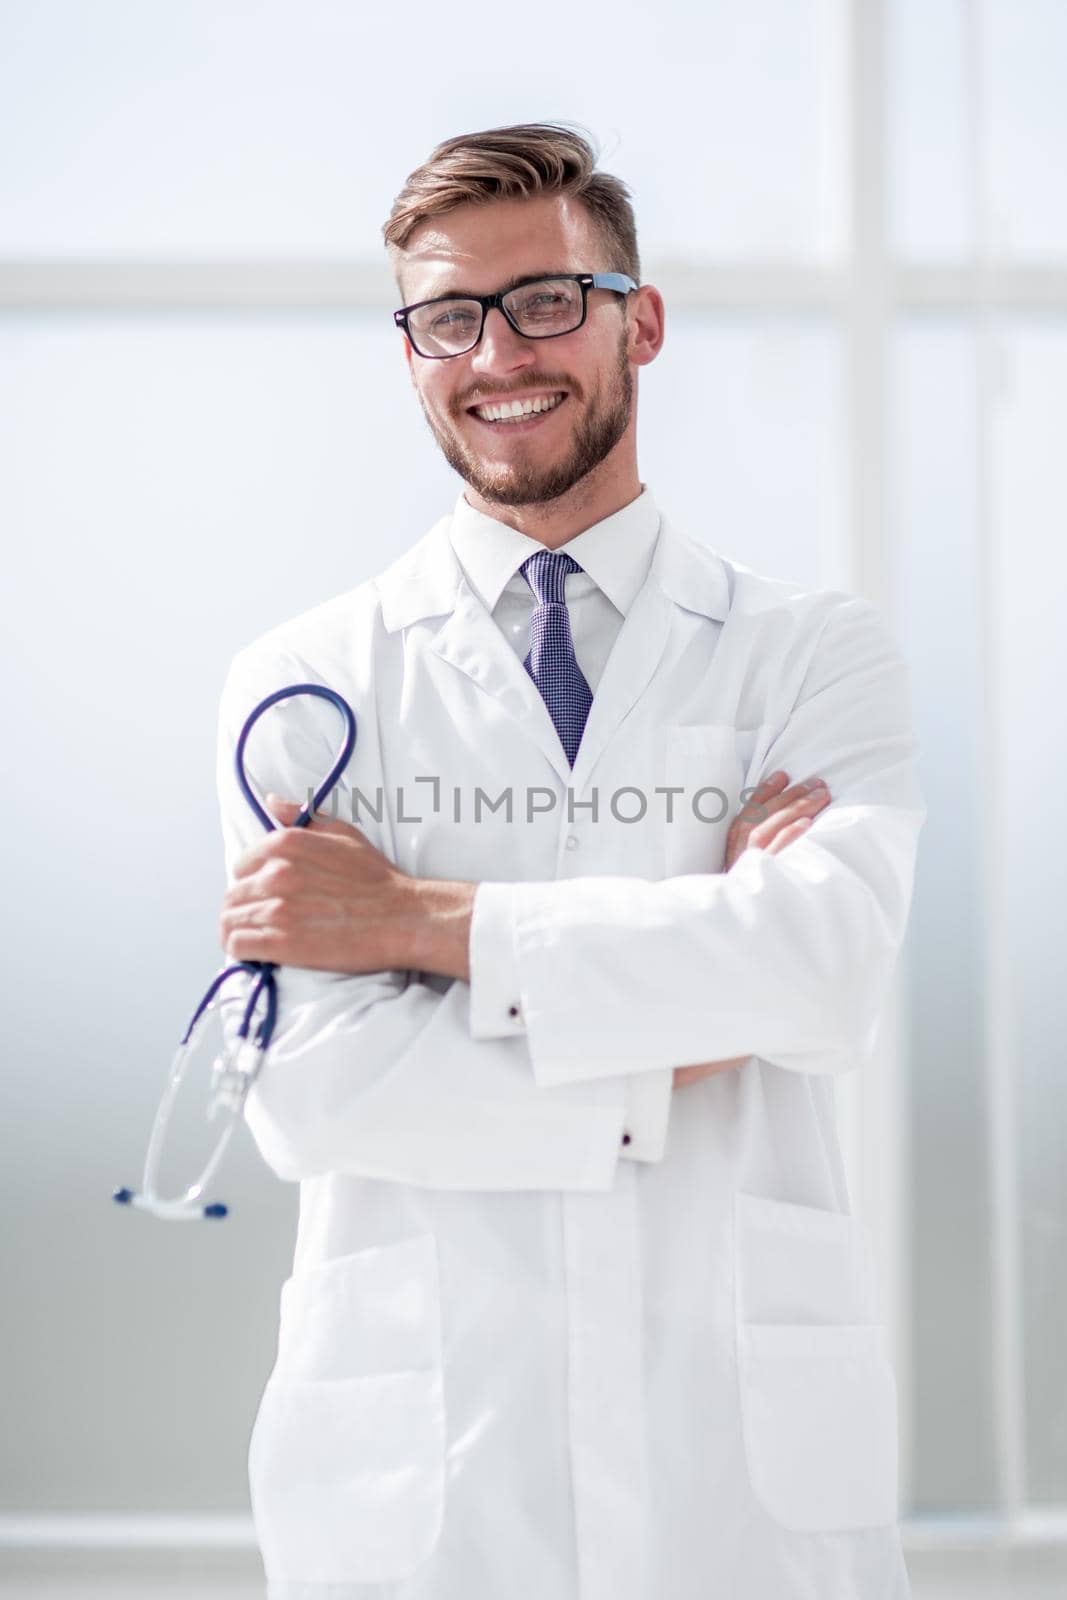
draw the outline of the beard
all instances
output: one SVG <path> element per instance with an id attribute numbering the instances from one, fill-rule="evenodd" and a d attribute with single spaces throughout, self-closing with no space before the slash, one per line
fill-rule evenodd
<path id="1" fill-rule="evenodd" d="M 488 467 L 452 428 L 429 412 L 420 392 L 419 399 L 427 422 L 448 464 L 486 502 L 511 506 L 524 506 L 549 502 L 566 494 L 599 466 L 621 440 L 630 422 L 633 404 L 633 380 L 626 354 L 627 332 L 624 326 L 617 348 L 617 358 L 605 385 L 599 385 L 573 433 L 566 453 L 553 463 L 539 467 L 517 460 Z M 538 380 L 536 387 L 542 391 L 555 387 L 568 390 L 568 398 L 580 399 L 580 391 L 573 383 Z"/>

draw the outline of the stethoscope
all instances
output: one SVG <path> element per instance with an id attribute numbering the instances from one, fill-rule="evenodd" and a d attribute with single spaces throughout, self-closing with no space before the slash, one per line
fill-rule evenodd
<path id="1" fill-rule="evenodd" d="M 276 963 L 245 960 L 229 965 L 216 975 L 189 1022 L 173 1060 L 149 1142 L 141 1192 L 122 1187 L 112 1192 L 114 1201 L 139 1208 L 167 1220 L 196 1220 L 226 1217 L 229 1208 L 222 1202 L 203 1204 L 203 1191 L 216 1171 L 243 1110 L 245 1099 L 260 1069 L 273 1035 L 277 1014 Z M 212 1123 L 220 1110 L 229 1115 L 228 1122 L 201 1176 L 176 1199 L 164 1199 L 157 1190 L 158 1167 L 165 1131 L 189 1056 L 191 1035 L 204 1012 L 216 1008 L 218 993 L 226 981 L 240 971 L 254 978 L 239 1028 L 213 1064 L 207 1119 Z M 290 827 L 306 827 L 347 764 L 356 741 L 356 722 L 351 707 L 338 692 L 318 684 L 298 684 L 277 690 L 259 703 L 245 721 L 236 744 L 235 761 L 237 781 L 250 807 L 269 832 L 278 826 L 259 802 L 248 783 L 243 758 L 248 736 L 261 715 L 278 702 L 297 695 L 312 695 L 332 702 L 345 718 L 345 742 L 331 770 L 311 802 L 304 802 Z M 266 1009 L 251 1041 L 248 1031 L 262 995 Z"/>

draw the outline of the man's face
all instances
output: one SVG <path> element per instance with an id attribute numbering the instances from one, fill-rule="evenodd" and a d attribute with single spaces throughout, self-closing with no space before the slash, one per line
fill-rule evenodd
<path id="1" fill-rule="evenodd" d="M 564 494 L 607 458 L 632 427 L 634 384 L 628 355 L 629 323 L 620 297 L 609 291 L 590 289 L 586 322 L 573 332 L 549 339 L 527 339 L 515 331 L 495 306 L 488 314 L 480 344 L 467 354 L 440 360 L 422 358 L 405 342 L 412 379 L 427 422 L 449 464 L 485 502 L 517 506 L 549 502 Z M 560 195 L 463 207 L 420 226 L 410 240 L 403 259 L 401 291 L 407 304 L 454 292 L 489 294 L 526 275 L 607 270 L 610 263 L 583 206 Z M 477 406 L 519 397 L 557 400 L 552 409 L 521 421 L 490 421 L 478 415 Z"/>

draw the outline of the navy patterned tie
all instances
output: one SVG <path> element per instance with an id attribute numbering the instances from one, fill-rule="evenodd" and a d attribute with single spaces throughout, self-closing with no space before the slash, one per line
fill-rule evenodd
<path id="1" fill-rule="evenodd" d="M 569 573 L 583 570 L 573 558 L 562 552 L 542 550 L 528 558 L 519 568 L 538 601 L 531 616 L 531 647 L 523 662 L 546 704 L 569 762 L 573 766 L 593 697 L 588 684 L 576 660 L 565 599 L 565 577 Z"/>

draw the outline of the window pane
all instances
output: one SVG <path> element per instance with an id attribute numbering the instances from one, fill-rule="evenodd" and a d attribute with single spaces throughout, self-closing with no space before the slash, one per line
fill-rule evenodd
<path id="1" fill-rule="evenodd" d="M 932 260 L 963 257 L 970 252 L 972 239 L 972 168 L 968 152 L 965 0 L 891 0 L 886 9 L 890 232 L 893 249 L 901 258 Z"/>
<path id="2" fill-rule="evenodd" d="M 595 6 L 571 7 L 563 34 L 549 26 L 541 44 L 528 11 L 474 0 L 464 11 L 462 64 L 418 47 L 420 33 L 439 34 L 440 8 L 418 0 L 403 11 L 325 0 L 301 8 L 277 0 L 221 6 L 212 0 L 143 7 L 125 0 L 7 0 L 0 87 L 0 255 L 207 258 L 237 255 L 379 257 L 381 225 L 405 176 L 445 137 L 476 128 L 524 120 L 577 119 L 602 143 L 602 165 L 632 184 L 646 258 L 696 251 L 820 258 L 838 253 L 842 235 L 842 0 L 667 0 L 651 10 L 640 0 L 619 0 L 608 15 Z M 521 81 L 499 64 L 521 62 Z"/>
<path id="3" fill-rule="evenodd" d="M 819 318 L 720 319 L 677 311 L 670 316 L 667 341 L 657 362 L 640 373 L 641 477 L 659 493 L 664 511 L 688 533 L 727 556 L 766 574 L 814 587 L 842 582 L 845 478 L 839 341 L 836 326 Z"/>
<path id="4" fill-rule="evenodd" d="M 887 10 L 891 235 L 897 253 L 907 259 L 939 260 L 970 256 L 975 247 L 976 210 L 981 202 L 990 254 L 1012 260 L 1039 260 L 1067 256 L 1067 209 L 1062 200 L 1067 158 L 1067 7 L 1059 0 L 955 0 L 891 0 Z M 983 152 L 985 171 L 974 173 L 974 150 Z"/>
<path id="5" fill-rule="evenodd" d="M 983 1023 L 985 910 L 982 898 L 982 718 L 979 677 L 984 641 L 979 636 L 974 349 L 968 327 L 950 319 L 916 319 L 898 332 L 894 368 L 894 543 L 898 552 L 902 642 L 911 667 L 922 786 L 927 806 L 908 936 L 910 997 L 910 1194 L 913 1325 L 913 1504 L 919 1513 L 990 1507 L 995 1495 L 991 1368 L 990 1193 L 986 1155 Z"/>
<path id="6" fill-rule="evenodd" d="M 1064 201 L 1067 162 L 1067 9 L 1062 0 L 979 0 L 983 22 L 985 71 L 988 77 L 989 148 L 988 202 L 992 250 L 1015 258 L 1032 259 L 1067 255 L 1067 205 Z"/>
<path id="7" fill-rule="evenodd" d="M 986 1109 L 988 979 L 983 955 L 991 915 L 1007 948 L 1008 1052 L 992 1069 L 1013 1075 L 1017 1113 L 1023 1351 L 1030 1504 L 1061 1505 L 1067 1496 L 1067 1403 L 1062 1378 L 1067 1329 L 1067 1281 L 1063 1269 L 1067 1214 L 1067 1091 L 1063 1071 L 1067 1013 L 1062 968 L 1067 872 L 1059 846 L 1066 775 L 1058 688 L 1067 678 L 1067 643 L 1062 616 L 1067 570 L 1063 541 L 1067 426 L 1059 400 L 1067 384 L 1067 319 L 1037 315 L 1000 323 L 994 338 L 988 482 L 991 504 L 988 632 L 977 610 L 981 552 L 977 508 L 976 351 L 968 325 L 934 318 L 913 321 L 898 340 L 896 430 L 902 591 L 928 810 L 911 922 L 913 1252 L 915 1309 L 915 1502 L 918 1510 L 976 1509 L 994 1504 L 991 1225 Z M 998 898 L 983 907 L 983 830 L 990 827 Z M 996 686 L 991 707 L 980 704 L 985 669 Z M 998 740 L 992 753 L 982 747 L 988 726 Z"/>
<path id="8" fill-rule="evenodd" d="M 1067 870 L 1061 843 L 1067 785 L 1062 696 L 1067 677 L 1067 632 L 1064 628 L 1067 430 L 1067 317 L 1036 317 L 1006 323 L 999 338 L 1003 379 L 997 398 L 994 435 L 994 592 L 998 598 L 995 646 L 1003 709 L 999 796 L 1004 822 L 1002 877 L 1007 897 L 1004 909 L 1011 959 L 1012 1062 L 1018 1086 L 1027 1429 L 1031 1501 L 1067 1502 L 1067 1391 L 1063 1379 L 1067 1331 L 1067 991 L 1064 984 L 1064 907 L 1067 902 Z"/>

